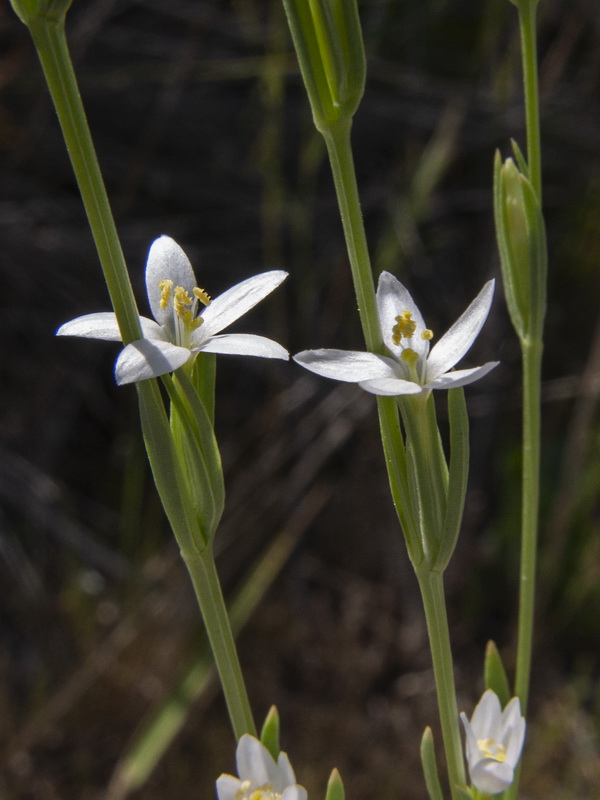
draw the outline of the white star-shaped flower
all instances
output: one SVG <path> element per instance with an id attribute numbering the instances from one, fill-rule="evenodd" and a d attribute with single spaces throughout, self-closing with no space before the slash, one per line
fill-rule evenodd
<path id="1" fill-rule="evenodd" d="M 184 252 L 175 241 L 165 235 L 153 242 L 148 255 L 145 277 L 149 303 L 154 319 L 140 317 L 143 338 L 125 346 L 117 359 L 115 370 L 117 384 L 124 384 L 156 377 L 172 372 L 190 361 L 200 352 L 257 356 L 268 358 L 289 359 L 289 354 L 281 345 L 265 337 L 248 334 L 218 334 L 252 308 L 280 285 L 287 276 L 286 272 L 279 270 L 269 271 L 240 282 L 211 301 L 207 293 L 198 288 L 192 267 Z M 58 329 L 57 334 L 115 341 L 122 340 L 115 314 L 111 312 L 100 312 L 79 317 L 64 324 Z"/>
<path id="2" fill-rule="evenodd" d="M 488 316 L 494 291 L 494 280 L 488 281 L 479 294 L 462 315 L 430 351 L 430 342 L 434 334 L 425 325 L 421 313 L 406 288 L 391 273 L 383 272 L 380 277 L 377 292 L 377 303 L 383 341 L 391 356 L 380 355 L 375 353 L 326 349 L 304 351 L 294 356 L 294 360 L 306 368 L 322 376 L 342 381 L 358 383 L 363 389 L 374 394 L 392 396 L 423 393 L 433 389 L 448 389 L 466 385 L 482 377 L 500 362 L 489 362 L 482 366 L 468 369 L 452 370 L 455 365 L 469 350 Z"/>
<path id="3" fill-rule="evenodd" d="M 503 712 L 497 695 L 489 688 L 483 695 L 474 712 L 470 722 L 463 712 L 461 718 L 466 732 L 466 754 L 471 782 L 478 790 L 487 794 L 497 794 L 508 788 L 513 782 L 515 769 L 520 757 L 525 735 L 526 721 L 521 715 L 520 700 L 512 697 Z"/>
<path id="4" fill-rule="evenodd" d="M 236 753 L 236 762 L 239 778 L 225 774 L 218 778 L 216 785 L 218 800 L 307 800 L 307 791 L 296 783 L 295 776 L 287 755 L 281 752 L 276 763 L 265 746 L 255 737 L 245 734 L 239 740 Z"/>

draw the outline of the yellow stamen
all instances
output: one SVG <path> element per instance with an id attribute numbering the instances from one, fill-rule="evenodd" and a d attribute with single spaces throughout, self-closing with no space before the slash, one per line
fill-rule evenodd
<path id="1" fill-rule="evenodd" d="M 160 307 L 162 309 L 166 308 L 170 300 L 171 292 L 173 285 L 173 281 L 167 279 L 159 281 L 158 286 L 161 292 Z"/>
<path id="2" fill-rule="evenodd" d="M 421 338 L 424 340 L 430 340 L 432 339 L 434 335 L 432 330 L 428 329 L 424 329 L 421 334 Z"/>
<path id="3" fill-rule="evenodd" d="M 209 305 L 211 301 L 211 297 L 206 293 L 206 291 L 197 287 L 193 287 L 193 292 L 194 296 L 205 306 Z"/>
<path id="4" fill-rule="evenodd" d="M 504 762 L 506 758 L 506 750 L 504 746 L 493 739 L 481 739 L 477 741 L 478 748 L 486 757 L 491 758 L 499 762 Z"/>
<path id="5" fill-rule="evenodd" d="M 412 318 L 412 314 L 409 309 L 404 309 L 401 315 L 398 315 L 395 319 L 397 324 L 393 327 L 392 334 L 392 340 L 395 345 L 399 345 L 402 338 L 410 339 L 414 334 L 417 323 Z"/>

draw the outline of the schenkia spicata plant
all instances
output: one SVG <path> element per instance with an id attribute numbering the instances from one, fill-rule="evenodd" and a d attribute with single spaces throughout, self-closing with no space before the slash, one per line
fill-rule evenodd
<path id="1" fill-rule="evenodd" d="M 280 752 L 276 762 L 266 747 L 256 738 L 246 734 L 239 739 L 236 754 L 236 763 L 239 778 L 223 773 L 216 782 L 218 800 L 307 800 L 307 791 L 296 783 L 295 775 L 286 753 Z"/>
<path id="2" fill-rule="evenodd" d="M 508 788 L 513 782 L 515 769 L 520 757 L 525 735 L 526 722 L 521 715 L 520 700 L 516 697 L 512 698 L 503 711 L 498 696 L 489 688 L 484 694 L 475 709 L 470 722 L 465 714 L 461 712 L 461 719 L 465 728 L 467 761 L 471 780 L 476 789 L 487 794 L 497 794 Z"/>
<path id="3" fill-rule="evenodd" d="M 117 384 L 124 384 L 161 376 L 193 362 L 199 352 L 256 356 L 268 358 L 289 359 L 289 354 L 281 345 L 265 337 L 249 334 L 219 334 L 278 287 L 288 275 L 282 270 L 269 271 L 244 280 L 212 300 L 205 291 L 197 287 L 193 269 L 184 251 L 173 239 L 163 236 L 154 241 L 149 252 L 145 275 L 148 298 L 154 319 L 139 317 L 144 338 L 126 345 L 116 361 L 115 372 Z M 122 339 L 115 314 L 111 312 L 99 312 L 79 317 L 64 324 L 58 329 L 57 334 L 115 341 Z"/>
<path id="4" fill-rule="evenodd" d="M 357 383 L 365 390 L 377 395 L 394 396 L 423 393 L 433 389 L 448 389 L 467 385 L 484 376 L 500 362 L 489 362 L 479 367 L 450 371 L 471 347 L 489 313 L 494 290 L 494 281 L 488 281 L 475 299 L 457 321 L 430 351 L 430 342 L 433 338 L 433 332 L 427 328 L 418 307 L 405 287 L 391 273 L 383 272 L 380 277 L 377 292 L 377 305 L 383 340 L 390 356 L 380 355 L 375 353 L 325 349 L 303 351 L 294 356 L 294 360 L 309 370 L 328 378 Z"/>

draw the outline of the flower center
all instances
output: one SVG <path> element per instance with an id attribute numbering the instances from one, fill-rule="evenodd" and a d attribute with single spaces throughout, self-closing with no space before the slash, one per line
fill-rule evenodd
<path id="1" fill-rule="evenodd" d="M 172 280 L 167 279 L 159 281 L 158 286 L 161 292 L 160 303 L 161 309 L 166 309 L 172 301 L 174 313 L 174 319 L 177 344 L 181 346 L 188 346 L 190 333 L 203 323 L 203 319 L 198 313 L 198 307 L 200 303 L 207 307 L 211 301 L 210 296 L 202 289 L 195 287 L 191 290 L 193 297 L 181 286 L 174 287 Z"/>
<path id="2" fill-rule="evenodd" d="M 251 781 L 247 780 L 242 782 L 240 788 L 236 793 L 236 800 L 280 800 L 282 795 L 273 791 L 272 785 L 268 784 L 251 791 Z"/>
<path id="3" fill-rule="evenodd" d="M 408 309 L 404 309 L 401 314 L 395 317 L 395 324 L 392 329 L 392 338 L 393 344 L 402 348 L 400 358 L 408 367 L 410 379 L 417 383 L 421 383 L 419 376 L 418 364 L 420 356 L 414 349 L 403 344 L 402 340 L 412 340 L 418 323 L 412 318 L 412 312 Z M 433 332 L 429 329 L 423 329 L 420 335 L 421 340 L 430 341 L 433 337 Z"/>
<path id="4" fill-rule="evenodd" d="M 486 758 L 490 758 L 499 762 L 504 762 L 506 758 L 506 751 L 505 746 L 493 739 L 488 738 L 486 739 L 479 739 L 477 742 L 478 747 L 481 752 Z"/>

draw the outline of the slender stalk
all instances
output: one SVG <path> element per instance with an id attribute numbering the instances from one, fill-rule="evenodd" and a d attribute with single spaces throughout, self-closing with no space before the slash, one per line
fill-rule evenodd
<path id="1" fill-rule="evenodd" d="M 459 796 L 456 787 L 465 787 L 466 781 L 459 725 L 459 718 L 456 700 L 452 656 L 446 611 L 442 574 L 428 570 L 416 570 L 425 612 L 434 671 L 440 718 L 452 798 L 456 800 Z"/>
<path id="2" fill-rule="evenodd" d="M 522 0 L 519 4 L 519 14 L 521 41 L 527 136 L 527 152 L 530 180 L 541 204 L 542 196 L 541 159 L 541 144 L 539 110 L 539 94 L 537 61 L 536 18 L 537 0 Z"/>
<path id="3" fill-rule="evenodd" d="M 217 572 L 211 547 L 207 547 L 202 553 L 181 553 L 192 581 L 209 638 L 235 736 L 238 740 L 246 732 L 256 737 L 256 730 L 233 636 L 230 623 Z"/>
<path id="4" fill-rule="evenodd" d="M 532 343 L 528 344 L 524 343 L 522 355 L 523 359 L 523 449 L 522 472 L 522 526 L 518 642 L 515 687 L 515 693 L 520 699 L 522 711 L 526 712 L 529 688 L 532 648 L 535 595 L 535 588 L 539 502 L 540 438 L 540 415 L 541 358 L 542 349 L 540 344 Z"/>
<path id="5" fill-rule="evenodd" d="M 63 22 L 55 22 L 41 17 L 30 24 L 29 29 L 39 56 L 79 188 L 124 343 L 142 338 L 139 317 L 122 250 L 98 163 L 67 45 Z"/>

